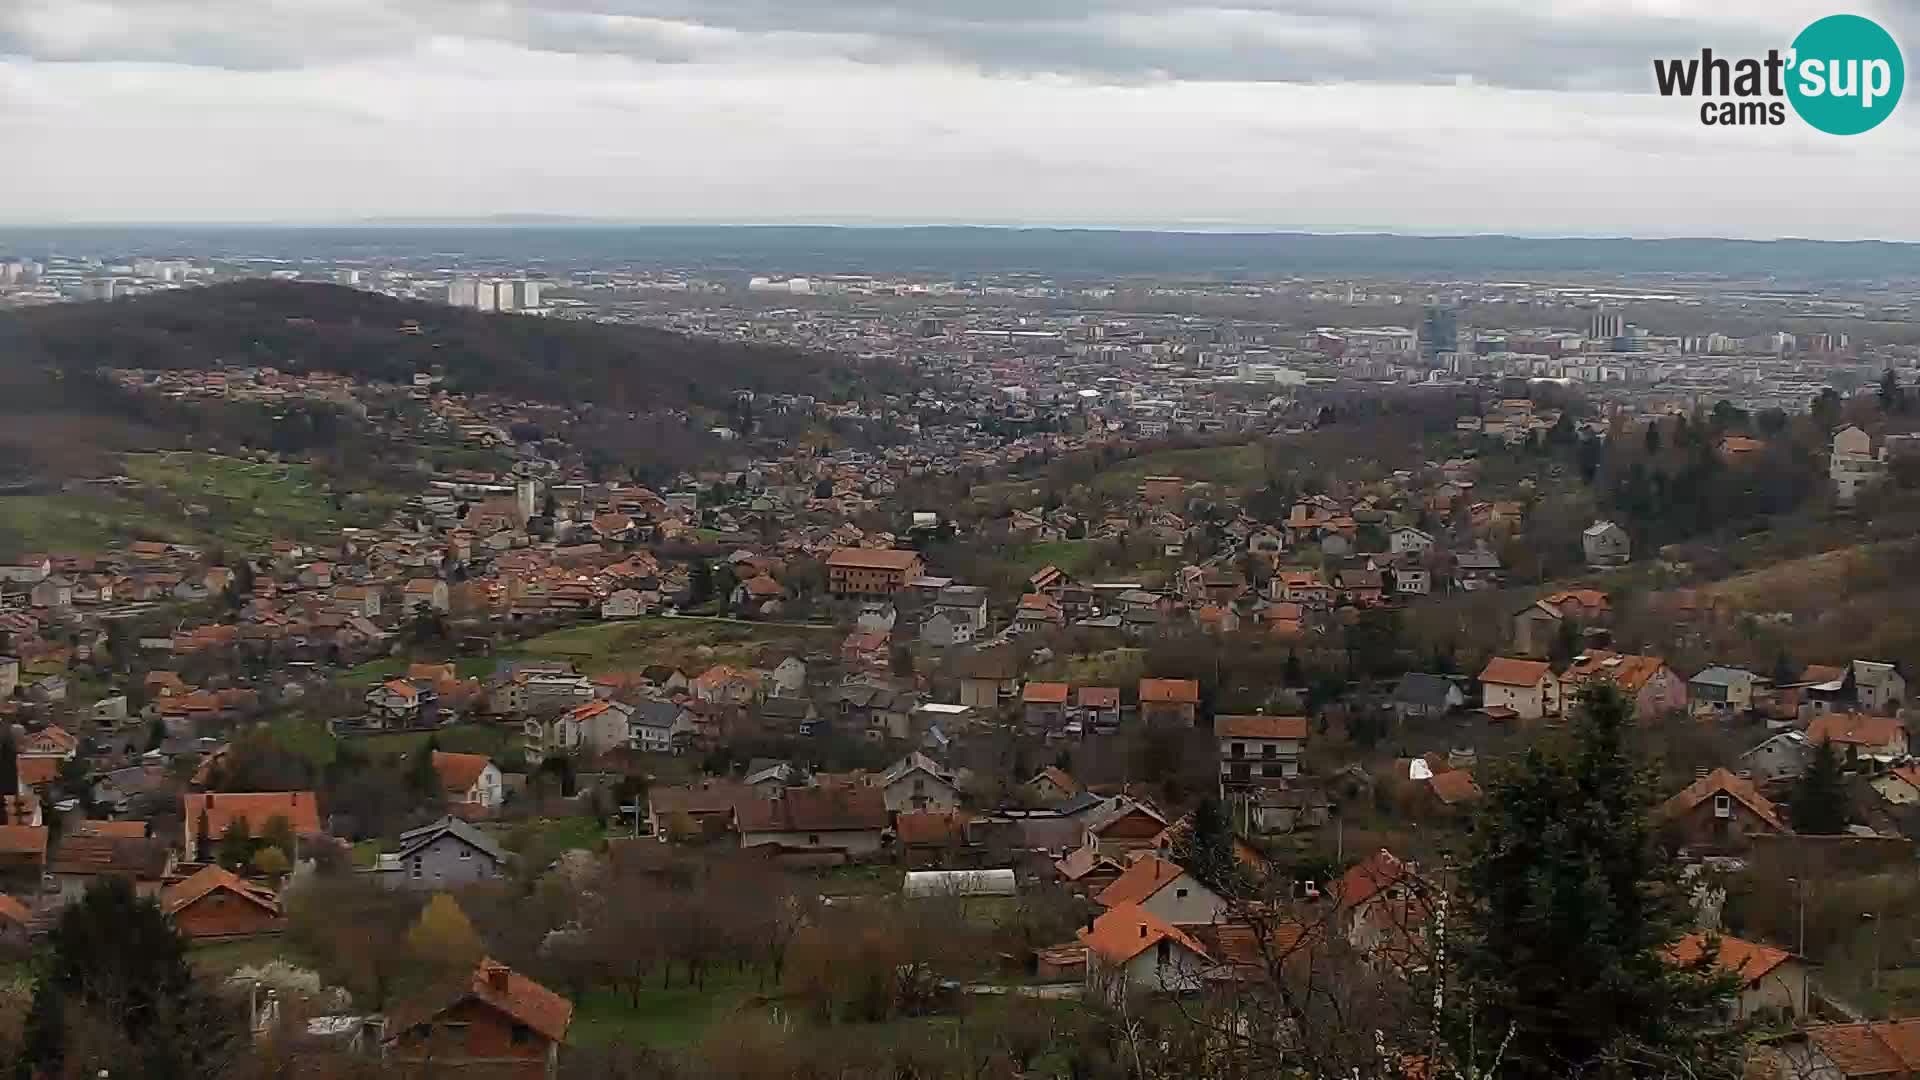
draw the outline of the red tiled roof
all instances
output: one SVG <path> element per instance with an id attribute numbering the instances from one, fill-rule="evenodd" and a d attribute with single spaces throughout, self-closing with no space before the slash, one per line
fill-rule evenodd
<path id="1" fill-rule="evenodd" d="M 0 854 L 17 856 L 22 855 L 30 856 L 39 861 L 44 861 L 48 843 L 48 829 L 43 826 L 0 825 Z"/>
<path id="2" fill-rule="evenodd" d="M 1178 864 L 1149 854 L 1138 860 L 1096 897 L 1097 902 L 1109 908 L 1140 904 L 1154 895 L 1164 886 L 1182 875 L 1184 871 Z"/>
<path id="3" fill-rule="evenodd" d="M 439 775 L 443 789 L 450 792 L 466 792 L 474 786 L 490 763 L 488 755 L 443 752 L 435 750 L 432 754 L 432 766 Z"/>
<path id="4" fill-rule="evenodd" d="M 1087 708 L 1112 708 L 1120 705 L 1120 692 L 1118 688 L 1110 687 L 1081 687 L 1078 692 L 1078 705 Z"/>
<path id="5" fill-rule="evenodd" d="M 1636 693 L 1666 666 L 1662 657 L 1619 653 L 1606 650 L 1592 650 L 1577 658 L 1574 664 L 1561 675 L 1563 682 L 1580 683 L 1594 678 L 1609 679 L 1628 693 Z"/>
<path id="6" fill-rule="evenodd" d="M 968 815 L 958 812 L 925 811 L 921 812 L 903 812 L 898 815 L 895 825 L 898 840 L 905 845 L 942 845 L 963 843 Z"/>
<path id="7" fill-rule="evenodd" d="M 1023 702 L 1031 704 L 1064 704 L 1068 699 L 1071 689 L 1068 683 L 1046 682 L 1027 682 L 1023 692 Z"/>
<path id="8" fill-rule="evenodd" d="M 1146 678 L 1140 680 L 1138 694 L 1140 702 L 1150 702 L 1184 704 L 1197 704 L 1199 700 L 1199 684 L 1193 680 Z"/>
<path id="9" fill-rule="evenodd" d="M 1784 833 L 1789 831 L 1773 803 L 1758 793 L 1752 781 L 1740 779 L 1724 768 L 1719 768 L 1693 783 L 1666 801 L 1661 808 L 1661 816 L 1670 818 L 1690 811 L 1712 796 L 1723 793 L 1739 801 L 1777 831 Z"/>
<path id="10" fill-rule="evenodd" d="M 912 568 L 921 559 L 918 552 L 907 550 L 844 547 L 834 549 L 826 561 L 829 567 L 902 571 Z"/>
<path id="11" fill-rule="evenodd" d="M 1279 739 L 1303 740 L 1308 737 L 1308 720 L 1303 716 L 1233 715 L 1216 715 L 1214 723 L 1214 735 L 1219 738 Z"/>
<path id="12" fill-rule="evenodd" d="M 1920 1070 L 1920 1018 L 1884 1023 L 1814 1025 L 1806 1029 L 1806 1037 L 1846 1078 L 1896 1075 Z"/>
<path id="13" fill-rule="evenodd" d="M 1550 666 L 1545 662 L 1502 657 L 1491 658 L 1480 675 L 1480 682 L 1498 685 L 1519 686 L 1535 686 L 1552 672 Z"/>
<path id="14" fill-rule="evenodd" d="M 530 979 L 490 959 L 483 959 L 478 965 L 464 990 L 456 995 L 434 999 L 423 999 L 395 1010 L 394 1021 L 388 1027 L 388 1042 L 398 1038 L 420 1023 L 424 1023 L 468 1000 L 477 1000 L 494 1008 L 552 1042 L 564 1041 L 574 1010 L 572 1002 Z"/>
<path id="15" fill-rule="evenodd" d="M 777 799 L 754 799 L 743 802 L 738 808 L 739 827 L 742 832 L 797 832 L 802 833 L 882 829 L 888 821 L 883 792 L 876 788 L 790 788 Z"/>
<path id="16" fill-rule="evenodd" d="M 213 892 L 226 891 L 260 907 L 275 915 L 280 914 L 280 903 L 274 892 L 265 886 L 246 881 L 218 865 L 208 865 L 191 876 L 166 888 L 162 893 L 161 906 L 168 915 L 175 914 Z"/>
<path id="17" fill-rule="evenodd" d="M 1341 906 L 1351 908 L 1359 905 L 1379 894 L 1397 882 L 1414 879 L 1413 872 L 1407 864 L 1389 851 L 1383 848 L 1348 869 L 1335 885 L 1336 898 Z"/>
<path id="18" fill-rule="evenodd" d="M 1808 742 L 1816 744 L 1827 741 L 1842 745 L 1854 745 L 1868 747 L 1880 747 L 1895 744 L 1905 727 L 1897 717 L 1843 712 L 1828 712 L 1820 715 L 1814 719 L 1807 732 Z"/>
<path id="19" fill-rule="evenodd" d="M 1134 905 L 1124 905 L 1110 910 L 1095 920 L 1091 928 L 1079 930 L 1077 937 L 1089 950 L 1111 964 L 1124 964 L 1163 940 L 1172 940 L 1203 958 L 1210 958 L 1207 950 L 1195 938 Z"/>
<path id="20" fill-rule="evenodd" d="M 1782 949 L 1722 934 L 1717 939 L 1717 955 L 1715 964 L 1720 970 L 1738 975 L 1750 983 L 1763 977 L 1791 958 L 1791 954 Z M 1708 936 L 1697 932 L 1684 936 L 1666 950 L 1665 955 L 1669 962 L 1679 966 L 1690 966 L 1699 960 L 1706 947 Z"/>
<path id="21" fill-rule="evenodd" d="M 273 817 L 284 817 L 297 834 L 323 833 L 315 794 L 310 791 L 296 792 L 244 793 L 190 793 L 182 795 L 183 811 L 190 828 L 198 832 L 200 817 L 205 812 L 207 836 L 218 838 L 232 821 L 245 819 L 250 830 L 257 835 L 262 832 Z"/>

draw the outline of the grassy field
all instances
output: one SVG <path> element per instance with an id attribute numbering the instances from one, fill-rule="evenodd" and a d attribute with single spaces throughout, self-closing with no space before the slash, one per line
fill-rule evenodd
<path id="1" fill-rule="evenodd" d="M 771 657 L 830 646 L 838 635 L 836 631 L 656 617 L 580 626 L 557 631 L 523 642 L 518 650 L 530 656 L 572 659 L 581 670 L 593 673 L 614 670 L 632 670 L 658 663 L 677 665 L 692 674 L 718 663 L 755 664 Z"/>
<path id="2" fill-rule="evenodd" d="M 1136 489 L 1143 478 L 1149 475 L 1178 475 L 1191 482 L 1208 482 L 1220 488 L 1243 489 L 1258 485 L 1264 477 L 1265 452 L 1259 443 L 1161 451 L 1134 458 L 1101 473 L 1094 483 L 1096 489 L 1109 494 L 1123 495 Z"/>
<path id="3" fill-rule="evenodd" d="M 301 717 L 286 717 L 275 721 L 269 727 L 269 734 L 281 748 L 302 756 L 322 768 L 332 763 L 337 755 L 337 742 L 321 720 Z"/>
<path id="4" fill-rule="evenodd" d="M 498 757 L 510 748 L 517 747 L 522 737 L 520 730 L 513 726 L 485 723 L 463 723 L 431 731 L 416 731 L 364 736 L 357 739 L 357 745 L 370 754 L 397 755 L 413 753 L 432 737 L 440 750 L 453 753 L 475 753 Z"/>
<path id="5" fill-rule="evenodd" d="M 714 1025 L 737 1013 L 754 1008 L 757 995 L 772 990 L 771 984 L 763 987 L 760 971 L 723 967 L 710 972 L 704 986 L 696 989 L 679 981 L 664 990 L 655 984 L 640 992 L 637 1003 L 625 995 L 599 989 L 578 1002 L 570 1039 L 582 1045 L 595 1046 L 621 1043 L 668 1049 L 685 1049 L 702 1043 Z M 676 972 L 676 978 L 684 981 L 684 972 Z"/>
<path id="6" fill-rule="evenodd" d="M 203 535 L 179 520 L 157 513 L 135 501 L 103 492 L 75 492 L 55 495 L 16 496 L 0 498 L 0 536 L 6 536 L 24 548 L 66 551 L 103 549 L 112 541 L 129 537 L 187 543 L 201 541 Z"/>

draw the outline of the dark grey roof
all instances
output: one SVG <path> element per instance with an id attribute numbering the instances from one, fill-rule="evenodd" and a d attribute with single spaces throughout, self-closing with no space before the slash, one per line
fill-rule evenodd
<path id="1" fill-rule="evenodd" d="M 764 718 L 806 720 L 812 710 L 812 704 L 804 698 L 771 697 L 764 700 L 760 708 L 760 713 Z"/>
<path id="2" fill-rule="evenodd" d="M 431 824 L 403 832 L 399 836 L 400 855 L 403 859 L 416 849 L 445 835 L 451 835 L 488 855 L 497 862 L 504 863 L 508 856 L 486 834 L 464 821 L 451 817 L 445 817 Z"/>
<path id="3" fill-rule="evenodd" d="M 1449 693 L 1455 685 L 1444 676 L 1411 672 L 1403 675 L 1393 694 L 1393 700 L 1400 703 L 1430 707 L 1441 707 L 1446 705 Z"/>
<path id="4" fill-rule="evenodd" d="M 670 702 L 650 700 L 641 700 L 633 705 L 633 711 L 629 722 L 648 727 L 663 728 L 670 728 L 676 723 L 682 712 L 681 707 Z"/>

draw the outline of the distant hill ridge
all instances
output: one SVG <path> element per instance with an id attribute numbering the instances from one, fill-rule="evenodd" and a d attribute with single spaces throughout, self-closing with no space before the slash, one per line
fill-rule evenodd
<path id="1" fill-rule="evenodd" d="M 262 364 L 292 371 L 328 371 L 366 379 L 405 383 L 417 372 L 441 371 L 454 390 L 495 393 L 562 404 L 588 401 L 629 412 L 699 403 L 723 408 L 733 390 L 825 394 L 837 360 L 826 354 L 705 339 L 644 327 L 482 313 L 324 284 L 251 280 L 105 302 L 51 305 L 0 314 L 0 367 L 19 361 L 79 372 L 105 367 L 193 370 Z"/>

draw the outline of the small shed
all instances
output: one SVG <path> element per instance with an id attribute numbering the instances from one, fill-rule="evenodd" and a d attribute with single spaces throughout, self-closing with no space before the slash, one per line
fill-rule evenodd
<path id="1" fill-rule="evenodd" d="M 988 897 L 1011 897 L 1017 895 L 1016 875 L 1014 869 L 987 869 L 983 870 L 908 871 L 903 884 L 903 895 L 908 898 L 955 897 L 967 898 Z"/>

